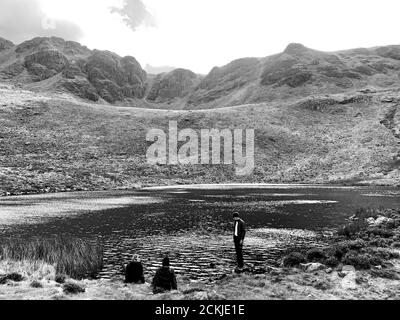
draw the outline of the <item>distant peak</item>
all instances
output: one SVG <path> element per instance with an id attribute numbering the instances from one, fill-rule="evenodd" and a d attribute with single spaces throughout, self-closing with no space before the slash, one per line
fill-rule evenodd
<path id="1" fill-rule="evenodd" d="M 294 54 L 303 52 L 308 50 L 308 48 L 303 45 L 299 43 L 290 43 L 286 48 L 284 51 L 284 53 L 290 54 Z"/>
<path id="2" fill-rule="evenodd" d="M 167 73 L 172 71 L 176 69 L 175 67 L 167 66 L 152 66 L 148 64 L 147 64 L 145 68 L 145 71 L 150 74 L 156 74 Z"/>

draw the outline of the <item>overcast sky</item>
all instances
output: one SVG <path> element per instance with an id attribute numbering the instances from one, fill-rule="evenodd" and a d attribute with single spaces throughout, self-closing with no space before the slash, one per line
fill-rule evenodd
<path id="1" fill-rule="evenodd" d="M 280 52 L 291 42 L 298 42 L 312 48 L 328 51 L 393 44 L 400 44 L 400 21 L 399 17 L 400 1 L 395 0 L 217 0 L 0 0 L 0 36 L 18 43 L 36 36 L 44 36 L 55 35 L 80 42 L 91 48 L 106 49 L 122 55 L 131 55 L 137 58 L 142 65 L 185 67 L 199 73 L 208 73 L 213 66 L 223 65 L 237 58 L 252 56 L 261 57 Z"/>

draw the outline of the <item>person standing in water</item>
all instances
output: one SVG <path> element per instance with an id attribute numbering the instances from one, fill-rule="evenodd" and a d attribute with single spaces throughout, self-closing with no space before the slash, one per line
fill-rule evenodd
<path id="1" fill-rule="evenodd" d="M 241 270 L 244 268 L 243 251 L 243 244 L 245 236 L 246 231 L 244 222 L 240 217 L 238 213 L 234 213 L 233 215 L 234 223 L 234 243 L 236 252 L 238 268 Z"/>

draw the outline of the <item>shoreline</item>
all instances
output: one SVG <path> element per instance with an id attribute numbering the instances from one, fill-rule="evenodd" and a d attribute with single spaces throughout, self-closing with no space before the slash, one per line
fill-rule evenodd
<path id="1" fill-rule="evenodd" d="M 376 277 L 365 271 L 349 271 L 343 276 L 339 270 L 328 273 L 324 270 L 310 272 L 294 269 L 271 269 L 265 274 L 260 275 L 254 274 L 231 274 L 211 284 L 207 284 L 190 281 L 178 277 L 178 290 L 162 294 L 154 295 L 148 282 L 143 285 L 124 284 L 120 281 L 104 280 L 92 280 L 74 281 L 70 280 L 66 282 L 76 284 L 84 292 L 67 292 L 64 285 L 52 280 L 37 280 L 33 278 L 28 278 L 23 281 L 0 285 L 0 299 L 15 300 L 140 300 L 274 300 L 307 300 L 380 299 L 391 299 L 396 300 L 400 299 L 399 280 L 394 280 Z"/>
<path id="2" fill-rule="evenodd" d="M 117 280 L 76 280 L 68 279 L 64 282 L 57 281 L 56 267 L 39 261 L 20 261 L 0 260 L 0 275 L 12 275 L 11 280 L 0 281 L 0 299 L 31 299 L 62 300 L 66 299 L 91 300 L 95 299 L 122 300 L 130 299 L 139 300 L 165 299 L 174 300 L 243 300 L 294 299 L 298 300 L 309 299 L 400 299 L 400 209 L 387 209 L 382 211 L 378 210 L 359 210 L 337 233 L 332 235 L 321 248 L 303 248 L 299 251 L 289 253 L 283 258 L 279 267 L 264 266 L 266 268 L 249 269 L 240 274 L 228 273 L 208 281 L 196 281 L 184 276 L 178 276 L 178 291 L 157 295 L 152 294 L 149 281 L 143 285 L 129 285 Z"/>
<path id="3" fill-rule="evenodd" d="M 223 187 L 224 189 L 245 188 L 252 188 L 273 187 L 282 188 L 286 186 L 296 188 L 338 188 L 381 187 L 396 188 L 400 188 L 400 185 L 388 183 L 386 184 L 361 182 L 359 183 L 355 182 L 349 183 L 338 181 L 333 181 L 329 182 L 306 182 L 302 183 L 294 182 L 281 183 L 271 182 L 236 182 L 202 183 L 193 184 L 189 182 L 180 184 L 179 183 L 171 184 L 161 184 L 151 183 L 140 185 L 133 187 L 126 187 L 108 188 L 106 187 L 89 189 L 91 188 L 77 188 L 46 191 L 12 192 L 5 192 L 0 194 L 0 198 L 24 196 L 65 194 L 70 193 L 101 192 L 117 192 L 121 191 L 130 192 L 151 191 L 181 189 L 186 188 L 196 190 L 212 190 L 214 185 L 219 188 Z"/>

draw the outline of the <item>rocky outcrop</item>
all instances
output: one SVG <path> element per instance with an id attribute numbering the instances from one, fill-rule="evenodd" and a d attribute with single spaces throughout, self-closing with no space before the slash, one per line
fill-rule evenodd
<path id="1" fill-rule="evenodd" d="M 145 83 L 147 75 L 135 58 L 131 57 L 127 57 L 121 58 L 115 54 L 107 51 L 99 51 L 95 50 L 93 54 L 88 59 L 84 66 L 85 73 L 87 74 L 89 82 L 96 88 L 99 95 L 107 101 L 112 103 L 118 101 L 124 100 L 124 98 L 143 98 L 145 91 Z"/>
<path id="2" fill-rule="evenodd" d="M 49 69 L 57 72 L 61 72 L 66 66 L 68 63 L 68 59 L 60 52 L 56 50 L 44 50 L 33 53 L 25 58 L 25 64 L 29 70 L 30 65 L 35 64 L 39 64 Z"/>
<path id="3" fill-rule="evenodd" d="M 306 54 L 309 49 L 303 45 L 299 43 L 290 43 L 286 48 L 283 53 L 290 55 L 293 55 Z"/>
<path id="4" fill-rule="evenodd" d="M 85 75 L 81 69 L 78 64 L 68 64 L 64 69 L 62 72 L 62 76 L 67 79 L 74 79 L 79 76 L 84 77 L 85 77 Z"/>
<path id="5" fill-rule="evenodd" d="M 25 68 L 23 64 L 24 63 L 16 62 L 7 66 L 0 72 L 3 78 L 7 79 L 11 79 L 21 74 L 25 69 Z"/>
<path id="6" fill-rule="evenodd" d="M 38 37 L 18 45 L 15 50 L 17 60 L 0 69 L 4 78 L 10 79 L 19 75 L 26 70 L 28 77 L 24 78 L 23 82 L 40 82 L 54 77 L 53 88 L 66 90 L 82 98 L 97 101 L 100 97 L 111 103 L 132 98 L 143 98 L 145 92 L 147 75 L 135 58 L 131 57 L 122 57 L 107 51 L 90 50 L 76 42 L 68 41 L 55 37 L 48 38 L 44 37 Z"/>
<path id="7" fill-rule="evenodd" d="M 96 89 L 85 79 L 85 78 L 81 77 L 80 78 L 68 79 L 64 79 L 60 82 L 57 84 L 58 88 L 66 89 L 68 91 L 81 98 L 96 102 L 97 101 L 99 100 L 99 96 Z"/>
<path id="8" fill-rule="evenodd" d="M 68 59 L 60 52 L 56 50 L 43 50 L 34 53 L 25 57 L 25 66 L 30 73 L 35 76 L 35 81 L 41 81 L 50 78 L 58 73 L 63 71 L 68 64 Z"/>
<path id="9" fill-rule="evenodd" d="M 261 85 L 276 85 L 280 86 L 287 85 L 291 87 L 296 87 L 300 86 L 304 84 L 312 78 L 312 74 L 303 64 L 299 64 L 297 60 L 290 56 L 283 55 L 278 57 L 267 62 L 264 68 L 263 74 L 261 76 Z"/>
<path id="10" fill-rule="evenodd" d="M 153 84 L 147 96 L 147 100 L 157 102 L 166 102 L 172 100 L 176 98 L 181 98 L 188 94 L 193 88 L 197 82 L 198 76 L 190 70 L 182 69 L 176 69 L 168 73 L 159 75 L 154 79 Z"/>
<path id="11" fill-rule="evenodd" d="M 56 37 L 38 37 L 24 42 L 17 46 L 16 51 L 19 55 L 48 50 L 55 50 L 59 51 L 65 55 L 73 58 L 85 56 L 89 55 L 92 52 L 87 47 L 73 41 L 65 41 L 64 39 Z"/>
<path id="12" fill-rule="evenodd" d="M 250 58 L 236 60 L 226 66 L 214 68 L 201 82 L 194 92 L 188 98 L 187 108 L 218 107 L 276 100 L 306 97 L 313 94 L 328 94 L 345 92 L 350 89 L 361 88 L 370 85 L 386 88 L 397 83 L 400 72 L 400 46 L 392 46 L 369 49 L 358 49 L 332 53 L 323 52 L 311 49 L 301 44 L 295 43 L 288 45 L 282 53 L 270 56 L 262 59 Z"/>
<path id="13" fill-rule="evenodd" d="M 259 59 L 255 58 L 244 58 L 242 59 L 238 59 L 223 67 L 217 67 L 213 68 L 211 72 L 204 78 L 199 87 L 202 89 L 206 89 L 210 90 L 215 88 L 221 80 L 224 80 L 233 83 L 237 86 L 243 85 L 245 82 L 245 80 L 249 80 L 253 75 L 254 70 L 259 66 Z M 230 87 L 234 87 L 231 84 Z"/>
<path id="14" fill-rule="evenodd" d="M 267 58 L 261 78 L 261 84 L 265 86 L 271 85 L 275 87 L 286 86 L 293 88 L 303 86 L 307 84 L 315 86 L 330 86 L 331 90 L 335 91 L 335 87 L 340 91 L 358 86 L 369 81 L 365 78 L 378 74 L 387 74 L 400 69 L 400 65 L 397 60 L 400 56 L 400 50 L 397 46 L 374 49 L 358 49 L 350 51 L 335 53 L 326 53 L 310 49 L 300 44 L 290 44 L 282 54 L 277 55 Z M 391 78 L 398 77 L 394 74 L 390 74 Z"/>
<path id="15" fill-rule="evenodd" d="M 338 56 L 310 49 L 300 44 L 289 44 L 282 54 L 270 57 L 266 62 L 261 77 L 261 84 L 266 86 L 269 85 L 282 86 L 286 85 L 293 88 L 301 86 L 314 80 L 322 81 L 321 77 L 338 78 L 349 77 L 360 78 L 355 72 L 351 73 L 342 62 Z"/>

